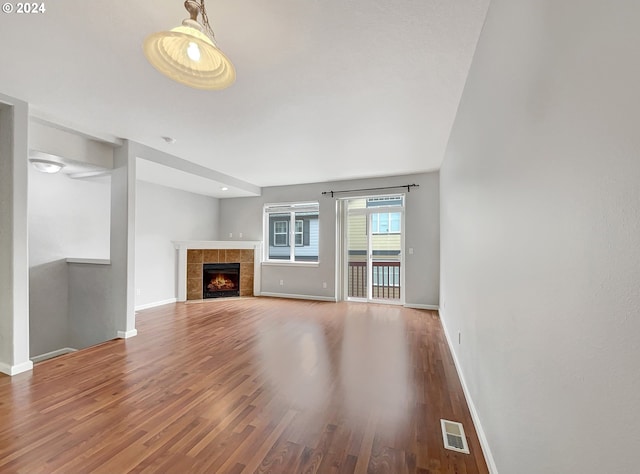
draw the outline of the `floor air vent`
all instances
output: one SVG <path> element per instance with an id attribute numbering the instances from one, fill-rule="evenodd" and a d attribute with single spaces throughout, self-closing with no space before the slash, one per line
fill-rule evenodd
<path id="1" fill-rule="evenodd" d="M 462 424 L 457 422 L 441 419 L 441 424 L 443 436 L 444 446 L 447 449 L 463 453 L 469 454 L 467 442 Z"/>

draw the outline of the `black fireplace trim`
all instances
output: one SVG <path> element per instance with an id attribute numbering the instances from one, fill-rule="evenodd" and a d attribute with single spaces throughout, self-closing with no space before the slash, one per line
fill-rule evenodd
<path id="1" fill-rule="evenodd" d="M 203 299 L 240 296 L 240 263 L 203 263 L 203 276 L 202 280 L 203 290 Z M 211 281 L 207 278 L 208 272 L 227 273 L 234 277 L 236 289 L 230 290 L 222 290 L 210 291 L 207 284 Z"/>
<path id="2" fill-rule="evenodd" d="M 222 271 L 236 271 L 239 275 L 240 267 L 240 263 L 203 263 L 203 271 L 211 270 Z"/>

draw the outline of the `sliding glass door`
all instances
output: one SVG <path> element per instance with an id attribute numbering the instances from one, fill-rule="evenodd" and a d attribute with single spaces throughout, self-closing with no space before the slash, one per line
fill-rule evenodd
<path id="1" fill-rule="evenodd" d="M 404 199 L 402 195 L 349 199 L 345 201 L 345 234 L 344 257 L 345 266 L 344 273 L 345 292 L 347 299 L 352 300 L 398 303 L 403 302 L 402 280 L 403 276 L 402 260 L 404 217 Z"/>

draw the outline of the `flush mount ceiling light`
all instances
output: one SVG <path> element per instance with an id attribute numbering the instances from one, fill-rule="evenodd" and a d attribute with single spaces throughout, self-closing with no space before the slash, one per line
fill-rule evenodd
<path id="1" fill-rule="evenodd" d="M 48 160 L 34 158 L 30 158 L 29 161 L 37 170 L 42 172 L 51 174 L 59 172 L 65 165 L 64 164 Z"/>
<path id="2" fill-rule="evenodd" d="M 214 90 L 224 89 L 234 82 L 236 76 L 234 66 L 216 45 L 214 34 L 209 23 L 205 8 L 205 0 L 187 0 L 183 3 L 191 18 L 183 20 L 182 25 L 169 31 L 165 31 L 152 34 L 146 38 L 143 47 L 145 55 L 151 64 L 161 73 L 173 80 L 197 89 Z M 197 20 L 199 13 L 202 19 L 201 23 Z"/>

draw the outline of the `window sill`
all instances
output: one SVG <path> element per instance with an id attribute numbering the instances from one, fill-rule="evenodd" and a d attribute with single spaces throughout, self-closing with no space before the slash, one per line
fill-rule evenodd
<path id="1" fill-rule="evenodd" d="M 313 267 L 318 267 L 320 262 L 302 262 L 280 261 L 263 261 L 262 264 L 264 266 L 282 266 Z"/>

